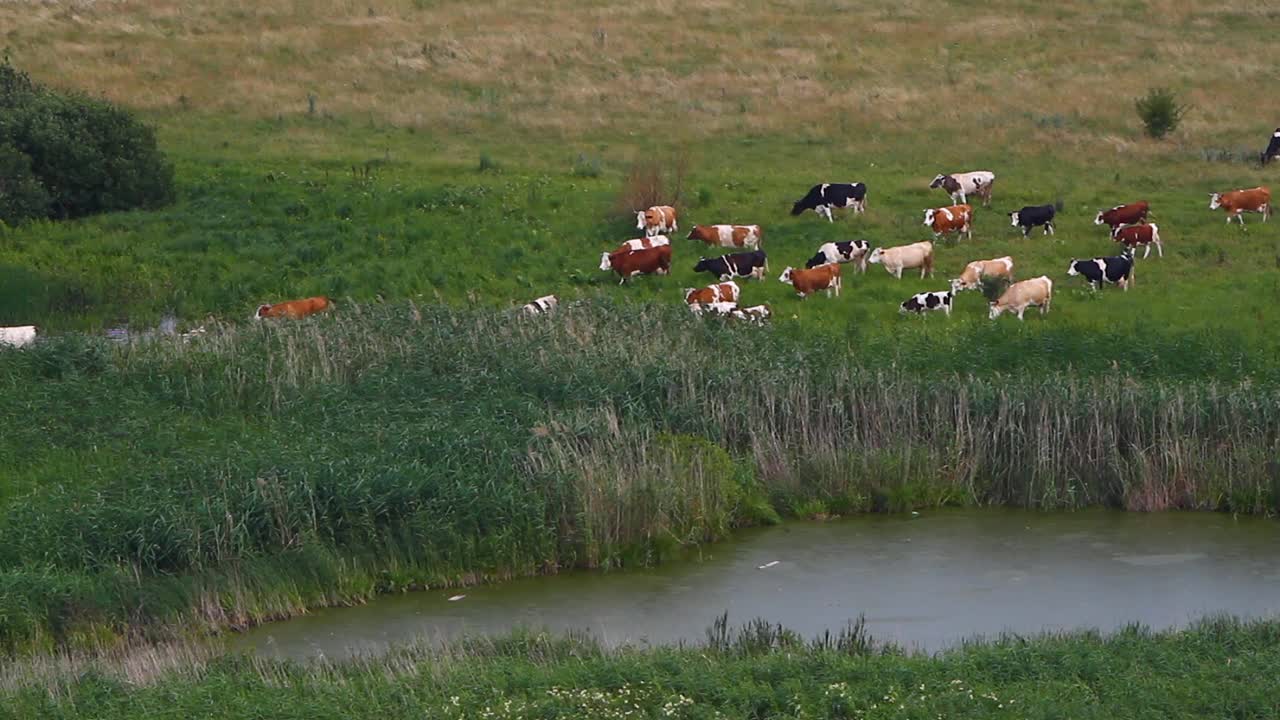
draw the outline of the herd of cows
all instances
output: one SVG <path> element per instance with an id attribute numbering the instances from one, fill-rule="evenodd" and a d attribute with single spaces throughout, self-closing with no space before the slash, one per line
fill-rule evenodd
<path id="1" fill-rule="evenodd" d="M 718 257 L 700 257 L 693 270 L 710 274 L 718 281 L 702 288 L 688 288 L 683 291 L 684 302 L 697 314 L 707 313 L 760 322 L 771 317 L 769 305 L 740 306 L 741 288 L 734 280 L 742 277 L 763 280 L 769 266 L 760 225 L 695 225 L 686 238 L 712 246 L 739 250 Z M 932 277 L 934 267 L 933 242 L 923 241 L 900 246 L 871 248 L 866 240 L 823 243 L 802 268 L 786 266 L 778 280 L 791 285 L 801 299 L 819 291 L 840 296 L 843 265 L 851 264 L 864 274 L 868 264 L 879 264 L 898 280 L 905 270 L 919 270 L 921 278 Z M 984 281 L 1003 281 L 1009 284 L 988 307 L 991 320 L 1008 311 L 1022 320 L 1026 308 L 1035 307 L 1047 314 L 1052 301 L 1053 283 L 1047 275 L 1015 282 L 1012 256 L 969 262 L 947 289 L 918 293 L 899 304 L 901 313 L 921 313 L 939 310 L 950 316 L 956 293 L 980 288 Z M 1152 216 L 1148 202 L 1138 201 L 1098 212 L 1094 224 L 1108 226 L 1113 240 L 1125 247 L 1120 255 L 1069 260 L 1067 276 L 1081 276 L 1096 290 L 1104 284 L 1114 284 L 1125 290 L 1134 282 L 1135 248 L 1143 247 L 1145 260 L 1153 247 L 1164 257 L 1158 226 L 1147 221 Z M 668 234 L 678 231 L 677 210 L 670 206 L 656 206 L 636 212 L 637 227 L 645 236 L 628 240 L 611 252 L 602 253 L 600 270 L 617 273 L 620 284 L 638 275 L 670 273 L 673 251 Z M 990 207 L 996 174 L 985 171 L 936 175 L 928 187 L 948 193 L 953 205 L 924 210 L 923 222 L 936 239 L 950 235 L 972 237 L 973 209 L 967 202 L 971 195 Z M 866 210 L 867 185 L 859 182 L 817 184 L 790 209 L 794 217 L 810 210 L 832 222 L 834 209 Z M 1258 187 L 1211 194 L 1210 210 L 1224 209 L 1229 224 L 1233 219 L 1244 225 L 1244 212 L 1262 213 L 1264 223 L 1271 214 L 1269 188 Z M 299 318 L 328 310 L 334 305 L 326 296 L 259 305 L 252 318 Z M 1027 206 L 1009 214 L 1011 223 L 1026 237 L 1038 226 L 1046 235 L 1055 234 L 1054 222 L 1059 206 Z M 0 327 L 0 347 L 20 347 L 37 341 L 36 326 Z M 543 315 L 557 308 L 557 297 L 547 294 L 519 308 L 525 315 Z M 1263 165 L 1280 157 L 1280 131 L 1277 127 L 1262 158 Z M 203 327 L 183 335 L 187 338 L 202 333 Z"/>

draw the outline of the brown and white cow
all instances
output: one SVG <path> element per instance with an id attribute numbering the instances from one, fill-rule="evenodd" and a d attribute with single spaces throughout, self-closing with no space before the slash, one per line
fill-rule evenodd
<path id="1" fill-rule="evenodd" d="M 927 275 L 931 276 L 933 271 L 933 244 L 928 241 L 922 241 L 913 244 L 888 248 L 875 248 L 867 261 L 872 264 L 882 264 L 889 273 L 900 279 L 904 269 L 921 268 L 921 279 Z"/>
<path id="2" fill-rule="evenodd" d="M 1210 210 L 1222 208 L 1227 212 L 1227 223 L 1236 218 L 1242 226 L 1244 222 L 1242 212 L 1255 212 L 1262 213 L 1264 223 L 1271 213 L 1270 206 L 1270 192 L 1268 187 L 1259 187 L 1237 190 L 1224 193 L 1211 193 Z"/>
<path id="3" fill-rule="evenodd" d="M 995 180 L 995 174 L 989 171 L 973 171 L 965 173 L 940 174 L 935 177 L 930 184 L 931 189 L 941 188 L 951 196 L 953 203 L 964 205 L 967 201 L 967 195 L 975 195 L 983 199 L 985 206 L 990 206 L 992 188 Z"/>
<path id="4" fill-rule="evenodd" d="M 603 271 L 609 270 L 611 266 L 609 258 L 612 254 L 620 252 L 630 252 L 647 249 L 660 246 L 669 245 L 669 239 L 665 236 L 660 235 L 650 237 L 634 239 L 626 241 L 612 252 L 603 252 L 599 269 Z"/>
<path id="5" fill-rule="evenodd" d="M 1151 245 L 1157 246 L 1159 257 L 1163 257 L 1162 245 L 1157 224 L 1145 224 L 1116 228 L 1112 233 L 1112 240 L 1124 245 L 1131 250 L 1139 246 L 1145 246 L 1144 259 L 1148 258 Z"/>
<path id="6" fill-rule="evenodd" d="M 791 284 L 802 299 L 819 290 L 825 290 L 828 297 L 834 292 L 838 298 L 842 286 L 841 273 L 841 265 L 832 263 L 809 269 L 787 267 L 779 278 L 781 282 Z"/>
<path id="7" fill-rule="evenodd" d="M 1108 225 L 1113 233 L 1117 227 L 1130 224 L 1145 223 L 1150 213 L 1149 203 L 1145 201 L 1140 201 L 1118 206 L 1105 211 L 1100 211 L 1095 218 L 1095 225 Z"/>
<path id="8" fill-rule="evenodd" d="M 1019 320 L 1023 320 L 1023 313 L 1028 306 L 1038 306 L 1042 315 L 1049 311 L 1052 295 L 1052 280 L 1046 276 L 1039 277 L 1019 282 L 1012 285 L 995 301 L 990 303 L 989 319 L 997 319 L 1002 313 L 1007 311 L 1016 313 Z"/>
<path id="9" fill-rule="evenodd" d="M 696 289 L 687 287 L 684 291 L 685 302 L 690 305 L 700 304 L 705 305 L 716 303 L 736 303 L 740 295 L 740 288 L 734 281 L 728 281 Z"/>
<path id="10" fill-rule="evenodd" d="M 647 236 L 657 235 L 678 231 L 676 212 L 675 208 L 670 206 L 653 206 L 645 210 L 637 212 L 637 224 L 636 229 L 644 230 Z"/>
<path id="11" fill-rule="evenodd" d="M 923 224 L 931 229 L 936 238 L 948 233 L 966 234 L 967 238 L 972 239 L 971 227 L 972 217 L 972 206 L 962 204 L 939 208 L 925 210 Z"/>
<path id="12" fill-rule="evenodd" d="M 997 278 L 1002 278 L 1012 281 L 1014 277 L 1013 268 L 1014 264 L 1011 256 L 985 260 L 974 261 L 967 264 L 959 277 L 951 280 L 951 289 L 957 292 L 967 290 L 977 289 L 982 278 L 986 277 Z"/>
<path id="13" fill-rule="evenodd" d="M 620 250 L 606 256 L 608 267 L 603 269 L 610 269 L 620 276 L 620 285 L 625 283 L 627 279 L 640 274 L 667 274 L 670 270 L 672 254 L 671 246 L 668 244 L 636 251 Z"/>
<path id="14" fill-rule="evenodd" d="M 687 238 L 700 240 L 711 246 L 746 248 L 756 249 L 761 245 L 763 233 L 759 225 L 721 225 L 695 225 L 692 229 Z"/>
<path id="15" fill-rule="evenodd" d="M 253 318 L 257 319 L 281 317 L 298 318 L 304 317 L 327 310 L 333 305 L 327 297 L 323 296 L 314 297 L 275 304 L 262 304 L 257 309 Z"/>

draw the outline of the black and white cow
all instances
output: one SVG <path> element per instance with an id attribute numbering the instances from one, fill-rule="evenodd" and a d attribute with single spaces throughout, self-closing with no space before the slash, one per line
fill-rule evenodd
<path id="1" fill-rule="evenodd" d="M 954 298 L 954 290 L 937 291 L 918 293 L 900 304 L 900 313 L 904 314 L 909 312 L 922 313 L 929 311 L 941 310 L 949 317 L 952 309 Z"/>
<path id="2" fill-rule="evenodd" d="M 865 240 L 851 240 L 853 241 L 831 242 L 825 243 L 819 247 L 817 252 L 806 264 L 806 268 L 813 268 L 824 264 L 856 262 L 860 272 L 866 272 L 867 257 L 869 250 L 869 243 Z"/>
<path id="3" fill-rule="evenodd" d="M 1105 282 L 1119 285 L 1125 292 L 1134 282 L 1134 261 L 1132 251 L 1127 249 L 1122 256 L 1099 257 L 1081 260 L 1072 259 L 1067 272 L 1068 276 L 1082 275 L 1089 283 L 1092 289 L 1096 290 Z"/>
<path id="4" fill-rule="evenodd" d="M 739 277 L 754 277 L 761 280 L 767 269 L 767 257 L 765 252 L 761 250 L 737 253 L 711 258 L 701 257 L 694 268 L 694 272 L 707 272 L 724 281 Z"/>
<path id="5" fill-rule="evenodd" d="M 1015 212 L 1010 213 L 1011 226 L 1020 227 L 1025 238 L 1029 236 L 1032 229 L 1037 226 L 1043 226 L 1045 235 L 1055 234 L 1053 222 L 1056 214 L 1056 210 L 1053 204 L 1037 206 L 1026 206 Z"/>
<path id="6" fill-rule="evenodd" d="M 1265 165 L 1273 160 L 1280 159 L 1280 128 L 1277 128 L 1271 138 L 1268 146 L 1262 154 L 1261 159 L 1262 164 Z"/>
<path id="7" fill-rule="evenodd" d="M 853 207 L 856 213 L 865 213 L 866 184 L 859 182 L 854 183 L 826 183 L 813 186 L 805 197 L 795 203 L 791 211 L 791 216 L 797 216 L 807 210 L 811 210 L 833 222 L 832 209 Z"/>

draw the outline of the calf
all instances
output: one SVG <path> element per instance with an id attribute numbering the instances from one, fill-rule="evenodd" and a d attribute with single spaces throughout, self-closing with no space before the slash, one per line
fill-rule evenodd
<path id="1" fill-rule="evenodd" d="M 978 289 L 982 277 L 999 277 L 1012 281 L 1014 277 L 1013 272 L 1013 260 L 1011 255 L 995 259 L 975 261 L 968 263 L 958 278 L 951 280 L 951 287 L 953 291 L 960 291 Z"/>
<path id="2" fill-rule="evenodd" d="M 1236 218 L 1242 226 L 1244 222 L 1242 212 L 1255 212 L 1262 213 L 1264 223 L 1270 215 L 1270 195 L 1269 188 L 1260 186 L 1255 188 L 1231 191 L 1224 193 L 1211 193 L 1210 210 L 1222 208 L 1227 212 L 1227 223 Z"/>
<path id="3" fill-rule="evenodd" d="M 990 206 L 992 186 L 995 180 L 995 174 L 989 171 L 974 171 L 965 173 L 943 174 L 936 175 L 928 187 L 932 189 L 941 188 L 949 194 L 954 204 L 965 204 L 967 200 L 967 195 L 972 194 L 982 198 L 985 206 Z"/>
<path id="4" fill-rule="evenodd" d="M 1007 288 L 998 300 L 990 303 L 989 318 L 996 319 L 1005 311 L 1015 312 L 1019 320 L 1023 320 L 1023 313 L 1028 306 L 1038 306 L 1042 315 L 1048 312 L 1052 296 L 1052 280 L 1046 276 L 1042 276 L 1016 283 Z"/>
<path id="5" fill-rule="evenodd" d="M 941 310 L 949 317 L 951 313 L 954 297 L 954 290 L 918 293 L 900 304 L 900 314 L 911 312 L 919 314 L 929 311 Z"/>
<path id="6" fill-rule="evenodd" d="M 1083 276 L 1095 291 L 1105 282 L 1119 285 L 1125 292 L 1134 282 L 1134 258 L 1131 249 L 1126 249 L 1122 256 L 1100 257 L 1081 260 L 1072 259 L 1067 270 L 1067 276 Z"/>
<path id="7" fill-rule="evenodd" d="M 877 248 L 871 253 L 868 261 L 873 264 L 882 264 L 889 273 L 900 279 L 904 269 L 921 268 L 921 279 L 927 275 L 931 276 L 933 271 L 933 244 L 927 241 L 923 241 L 908 245 L 889 248 Z"/>
<path id="8" fill-rule="evenodd" d="M 1109 210 L 1099 212 L 1095 218 L 1095 225 L 1108 225 L 1112 231 L 1121 226 L 1130 224 L 1145 223 L 1149 214 L 1149 205 L 1146 200 L 1113 207 Z"/>
<path id="9" fill-rule="evenodd" d="M 646 234 L 650 236 L 663 234 L 678 230 L 677 223 L 676 210 L 670 206 L 653 206 L 645 210 L 637 212 L 637 224 L 636 229 L 644 230 Z"/>
<path id="10" fill-rule="evenodd" d="M 757 225 L 695 225 L 686 239 L 701 240 L 708 245 L 713 246 L 747 248 L 757 249 L 762 241 L 762 229 Z"/>
<path id="11" fill-rule="evenodd" d="M 831 242 L 825 243 L 819 247 L 817 252 L 806 264 L 806 268 L 813 268 L 824 264 L 856 262 L 860 272 L 865 272 L 869 247 L 869 243 L 864 240 L 851 240 L 853 241 Z"/>
<path id="12" fill-rule="evenodd" d="M 1053 204 L 1037 206 L 1026 206 L 1015 212 L 1010 213 L 1011 226 L 1020 227 L 1024 238 L 1028 237 L 1032 229 L 1037 226 L 1042 226 L 1046 235 L 1055 234 L 1053 222 L 1056 214 L 1056 209 Z"/>
<path id="13" fill-rule="evenodd" d="M 854 183 L 826 183 L 813 186 L 805 197 L 795 203 L 791 211 L 791 216 L 797 216 L 807 210 L 811 210 L 833 222 L 832 209 L 852 207 L 856 213 L 864 213 L 867 189 L 864 183 L 856 182 Z"/>
<path id="14" fill-rule="evenodd" d="M 608 264 L 607 268 L 602 264 L 603 269 L 610 269 L 619 275 L 621 284 L 631 277 L 642 274 L 666 274 L 670 272 L 671 258 L 671 246 L 668 244 L 636 251 L 619 250 L 607 256 Z"/>
<path id="15" fill-rule="evenodd" d="M 740 288 L 735 282 L 729 281 L 697 289 L 687 287 L 684 291 L 685 302 L 690 305 L 698 304 L 729 303 L 736 303 L 740 294 Z"/>
<path id="16" fill-rule="evenodd" d="M 1149 256 L 1150 248 L 1153 244 L 1157 247 L 1159 257 L 1163 257 L 1162 245 L 1158 230 L 1158 226 L 1154 224 L 1147 225 L 1135 225 L 1117 228 L 1112 233 L 1113 240 L 1124 245 L 1131 251 L 1138 246 L 1145 246 L 1144 259 Z"/>
<path id="17" fill-rule="evenodd" d="M 34 343 L 37 337 L 37 327 L 33 325 L 27 325 L 23 326 L 0 327 L 0 347 L 22 347 Z"/>
<path id="18" fill-rule="evenodd" d="M 1263 152 L 1261 156 L 1261 163 L 1265 165 L 1274 160 L 1280 157 L 1280 128 L 1277 128 L 1273 134 L 1267 147 Z"/>
<path id="19" fill-rule="evenodd" d="M 558 298 L 554 295 L 548 295 L 536 299 L 529 303 L 522 306 L 519 311 L 522 315 L 533 316 L 548 314 L 558 305 Z"/>
<path id="20" fill-rule="evenodd" d="M 923 224 L 931 229 L 936 239 L 947 233 L 966 234 L 971 240 L 971 230 L 972 208 L 968 205 L 956 205 L 947 207 L 925 210 Z"/>
<path id="21" fill-rule="evenodd" d="M 771 318 L 771 310 L 767 303 L 750 307 L 737 309 L 732 312 L 731 316 L 740 320 L 749 320 L 759 324 Z"/>
<path id="22" fill-rule="evenodd" d="M 314 297 L 275 304 L 262 304 L 257 309 L 253 318 L 257 319 L 281 317 L 298 318 L 304 317 L 327 310 L 333 305 L 327 297 L 321 296 Z"/>
<path id="23" fill-rule="evenodd" d="M 809 269 L 802 269 L 787 267 L 779 279 L 782 282 L 792 285 L 802 299 L 819 290 L 825 290 L 829 298 L 833 291 L 838 298 L 841 287 L 841 265 L 832 263 Z"/>
<path id="24" fill-rule="evenodd" d="M 708 272 L 722 280 L 727 280 L 737 277 L 753 277 L 761 280 L 767 269 L 767 257 L 765 251 L 759 250 L 750 252 L 738 253 L 712 258 L 701 257 L 694 268 L 694 272 Z"/>

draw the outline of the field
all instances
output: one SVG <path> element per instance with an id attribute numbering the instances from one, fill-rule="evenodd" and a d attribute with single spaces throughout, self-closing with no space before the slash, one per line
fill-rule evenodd
<path id="1" fill-rule="evenodd" d="M 1280 117 L 1270 30 L 1280 11 L 1253 3 L 787 3 L 296 3 L 0 4 L 0 26 L 14 63 L 43 82 L 102 94 L 143 114 L 177 167 L 180 201 L 167 209 L 0 229 L 0 325 L 38 323 L 52 338 L 31 350 L 0 354 L 0 647 L 8 652 L 87 651 L 224 629 L 390 592 L 583 567 L 639 565 L 754 522 L 952 504 L 1275 512 L 1278 506 L 1280 222 L 1231 227 L 1207 208 L 1208 192 L 1270 183 L 1277 171 L 1253 162 Z M 680 289 L 707 283 L 691 271 L 703 249 L 678 236 L 674 274 L 622 285 L 597 269 L 601 252 L 636 234 L 632 210 L 654 168 L 661 198 L 681 207 L 681 224 L 731 222 L 764 225 L 770 277 L 744 284 L 743 302 L 774 307 L 770 328 L 731 327 L 680 308 Z M 939 244 L 935 278 L 847 275 L 843 297 L 799 300 L 776 277 L 829 240 L 860 238 L 888 246 L 927 238 L 920 211 L 947 202 L 926 184 L 938 171 L 996 171 L 995 205 L 978 211 L 974 239 Z M 961 296 L 954 317 L 900 318 L 897 304 L 919 290 L 942 289 L 967 261 L 1009 254 L 1020 278 L 1048 274 L 1057 284 L 1052 313 L 991 322 L 978 292 Z M 1093 217 L 1098 210 L 1141 198 L 1151 202 L 1166 254 L 1139 261 L 1133 290 L 1092 292 L 1065 273 L 1069 259 L 1117 252 Z M 790 218 L 789 207 L 815 182 L 856 180 L 870 187 L 866 216 Z M 1132 100 L 1153 86 L 1169 86 L 1193 107 L 1182 127 L 1162 142 L 1143 137 Z M 257 304 L 324 293 L 338 301 L 332 316 L 286 326 L 248 323 Z M 166 314 L 211 333 L 187 346 L 172 338 L 113 347 L 100 337 L 105 327 L 151 328 Z M 1004 213 L 1048 201 L 1062 203 L 1057 236 L 1021 238 Z M 554 292 L 566 311 L 547 322 L 523 323 L 504 311 Z"/>

